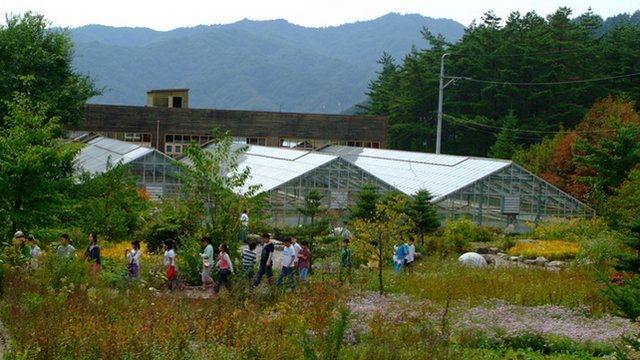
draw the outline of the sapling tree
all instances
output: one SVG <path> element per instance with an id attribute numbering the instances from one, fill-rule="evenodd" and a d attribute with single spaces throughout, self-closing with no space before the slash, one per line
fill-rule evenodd
<path id="1" fill-rule="evenodd" d="M 382 272 L 383 266 L 385 259 L 389 259 L 393 256 L 394 248 L 394 240 L 407 236 L 411 231 L 415 225 L 411 219 L 404 211 L 408 201 L 406 197 L 400 194 L 396 194 L 386 198 L 386 201 L 381 201 L 376 204 L 375 211 L 373 218 L 365 219 L 357 219 L 352 222 L 353 238 L 351 243 L 354 258 L 358 261 L 362 262 L 372 257 L 378 262 L 378 276 L 379 290 L 380 294 L 384 294 L 384 288 Z"/>

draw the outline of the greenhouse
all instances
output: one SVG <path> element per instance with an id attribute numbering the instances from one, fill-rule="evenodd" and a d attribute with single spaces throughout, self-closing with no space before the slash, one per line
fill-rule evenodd
<path id="1" fill-rule="evenodd" d="M 441 215 L 442 220 L 456 219 L 464 215 L 480 225 L 503 228 L 510 226 L 514 232 L 528 232 L 528 223 L 554 217 L 589 217 L 594 215 L 594 211 L 584 204 L 542 179 L 510 161 L 505 160 L 376 149 L 365 149 L 340 146 L 330 146 L 321 150 L 322 153 L 338 156 L 409 196 L 413 195 L 420 189 L 427 189 L 433 196 L 433 203 Z"/>
<path id="2" fill-rule="evenodd" d="M 303 207 L 306 194 L 313 189 L 323 194 L 324 206 L 341 214 L 355 201 L 355 197 L 361 186 L 366 183 L 377 184 L 382 191 L 391 191 L 392 187 L 354 165 L 337 156 L 317 152 L 250 145 L 239 159 L 239 169 L 250 168 L 251 174 L 242 192 L 252 185 L 261 185 L 260 190 L 269 193 L 268 199 L 272 224 L 278 226 L 284 225 L 295 226 L 308 222 L 298 209 Z M 205 151 L 210 147 L 204 146 Z M 240 146 L 236 145 L 235 150 Z"/>
<path id="3" fill-rule="evenodd" d="M 324 207 L 332 211 L 337 218 L 346 215 L 347 208 L 355 203 L 356 196 L 363 184 L 375 184 L 381 192 L 396 190 L 412 197 L 421 188 L 429 191 L 443 222 L 465 216 L 481 225 L 509 229 L 515 232 L 528 232 L 528 223 L 550 218 L 589 217 L 595 214 L 592 209 L 545 181 L 510 161 L 493 159 L 331 145 L 316 151 L 250 145 L 239 159 L 239 169 L 250 168 L 251 174 L 244 189 L 237 189 L 242 194 L 249 186 L 260 185 L 260 191 L 267 192 L 272 225 L 298 226 L 309 221 L 297 210 L 304 206 L 305 196 L 312 190 L 317 190 L 323 197 Z M 97 137 L 88 141 L 76 159 L 79 171 L 104 172 L 112 165 L 120 163 L 128 165 L 132 174 L 137 176 L 139 184 L 154 198 L 174 196 L 178 192 L 179 183 L 177 174 L 180 170 L 169 157 L 156 150 L 144 146 L 101 137 Z M 236 150 L 241 145 L 233 145 Z"/>
<path id="4" fill-rule="evenodd" d="M 323 195 L 324 207 L 334 211 L 337 216 L 345 215 L 344 211 L 355 202 L 356 194 L 364 183 L 376 184 L 381 192 L 395 190 L 411 196 L 421 189 L 429 190 L 433 197 L 433 202 L 444 221 L 466 216 L 481 225 L 503 228 L 509 227 L 516 232 L 528 232 L 528 223 L 552 217 L 586 217 L 594 215 L 592 210 L 574 198 L 510 161 L 493 159 L 364 148 L 331 145 L 316 151 L 308 151 L 258 146 L 249 146 L 247 151 L 239 159 L 239 169 L 251 168 L 251 176 L 246 186 L 261 185 L 261 190 L 269 193 L 272 224 L 294 226 L 308 222 L 297 209 L 303 207 L 306 194 L 311 190 L 317 190 Z"/>
<path id="5" fill-rule="evenodd" d="M 94 174 L 106 172 L 110 167 L 120 164 L 128 166 L 130 173 L 137 177 L 139 186 L 143 188 L 154 199 L 171 196 L 177 192 L 179 185 L 178 176 L 179 167 L 173 164 L 173 159 L 155 149 L 141 145 L 103 137 L 96 137 L 84 142 L 86 146 L 82 148 L 76 159 L 76 169 L 78 173 L 87 172 Z"/>

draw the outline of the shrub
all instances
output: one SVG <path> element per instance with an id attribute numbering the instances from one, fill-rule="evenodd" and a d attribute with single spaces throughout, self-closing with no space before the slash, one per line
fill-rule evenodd
<path id="1" fill-rule="evenodd" d="M 444 232 L 445 246 L 446 244 L 447 249 L 458 252 L 463 251 L 469 247 L 470 243 L 475 241 L 476 226 L 474 225 L 472 221 L 465 217 L 463 217 L 453 222 L 448 222 L 447 226 Z"/>
<path id="2" fill-rule="evenodd" d="M 512 256 L 523 256 L 529 259 L 534 259 L 541 256 L 546 258 L 549 260 L 561 260 L 575 258 L 580 250 L 580 245 L 575 243 L 563 241 L 538 241 L 533 243 L 525 242 L 520 242 L 508 250 L 508 254 Z"/>
<path id="3" fill-rule="evenodd" d="M 576 242 L 590 238 L 594 235 L 609 230 L 606 222 L 599 218 L 586 219 L 580 218 L 574 218 L 570 219 L 562 218 L 550 218 L 547 221 L 529 225 L 533 230 L 531 238 L 540 240 L 557 239 Z"/>

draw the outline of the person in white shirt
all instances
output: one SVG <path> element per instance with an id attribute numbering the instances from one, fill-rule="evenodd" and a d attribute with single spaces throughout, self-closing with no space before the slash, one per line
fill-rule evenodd
<path id="1" fill-rule="evenodd" d="M 294 253 L 294 267 L 296 271 L 298 269 L 299 253 L 302 248 L 300 244 L 298 244 L 297 239 L 295 236 L 292 236 L 291 239 L 292 246 Z"/>
<path id="2" fill-rule="evenodd" d="M 247 241 L 248 233 L 249 217 L 247 213 L 247 210 L 244 210 L 240 217 L 241 228 L 239 233 L 238 238 L 241 242 L 245 242 Z"/>
<path id="3" fill-rule="evenodd" d="M 175 262 L 176 255 L 174 249 L 175 243 L 173 239 L 167 239 L 164 243 L 165 248 L 164 259 L 163 265 L 166 271 L 166 277 L 169 282 L 168 286 L 169 290 L 173 290 L 177 284 L 177 270 Z"/>
<path id="4" fill-rule="evenodd" d="M 295 259 L 294 250 L 292 244 L 292 238 L 288 237 L 284 239 L 284 246 L 282 264 L 282 270 L 280 275 L 276 283 L 276 285 L 280 286 L 285 278 L 285 277 L 289 279 L 291 283 L 291 287 L 295 288 L 294 270 L 295 268 Z"/>
<path id="5" fill-rule="evenodd" d="M 410 271 L 412 271 L 412 265 L 415 260 L 415 252 L 416 254 L 415 245 L 415 239 L 411 236 L 410 236 L 407 244 L 406 244 L 408 248 L 408 253 L 406 259 L 406 268 Z"/>
<path id="6" fill-rule="evenodd" d="M 140 242 L 136 240 L 131 242 L 133 249 L 125 249 L 125 257 L 128 262 L 127 266 L 129 271 L 129 278 L 133 278 L 138 276 L 140 267 L 140 259 L 141 255 L 140 246 Z"/>
<path id="7" fill-rule="evenodd" d="M 30 264 L 29 264 L 31 269 L 37 269 L 39 266 L 39 258 L 42 254 L 41 250 L 37 244 L 34 237 L 29 235 L 28 239 L 28 243 L 31 248 L 30 251 Z"/>

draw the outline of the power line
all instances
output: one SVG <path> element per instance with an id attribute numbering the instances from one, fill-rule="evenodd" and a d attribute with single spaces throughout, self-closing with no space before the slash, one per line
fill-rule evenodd
<path id="1" fill-rule="evenodd" d="M 539 82 L 535 83 L 531 82 L 513 82 L 503 81 L 483 80 L 472 78 L 465 78 L 465 82 L 466 81 L 489 84 L 505 85 L 522 86 L 540 86 L 557 85 L 561 85 L 583 83 L 603 81 L 632 77 L 636 76 L 640 76 L 640 72 L 635 73 L 615 76 L 599 78 L 578 80 L 574 80 L 553 82 Z"/>
<path id="2" fill-rule="evenodd" d="M 552 51 L 548 51 L 534 52 L 518 54 L 471 54 L 455 53 L 451 53 L 451 56 L 457 57 L 472 58 L 493 58 L 506 57 L 510 58 L 521 57 L 533 57 L 551 55 L 565 55 L 572 54 L 587 53 L 591 54 L 594 50 L 592 48 L 586 49 L 579 49 L 576 48 L 572 49 L 568 49 Z"/>
<path id="3" fill-rule="evenodd" d="M 530 130 L 522 129 L 516 129 L 489 125 L 476 122 L 471 120 L 459 118 L 448 114 L 444 114 L 446 118 L 447 118 L 458 124 L 467 124 L 477 126 L 479 127 L 492 129 L 500 131 L 503 130 L 507 130 L 519 133 L 529 133 L 536 134 L 553 135 L 559 132 L 559 131 Z M 615 132 L 615 129 L 603 129 L 601 130 L 583 131 L 579 131 L 575 130 L 570 132 L 581 134 L 608 133 Z"/>

